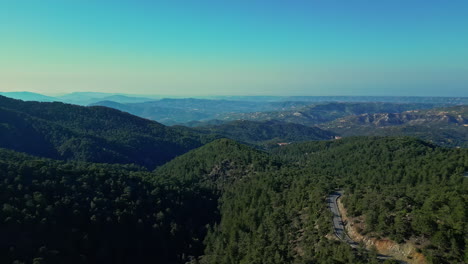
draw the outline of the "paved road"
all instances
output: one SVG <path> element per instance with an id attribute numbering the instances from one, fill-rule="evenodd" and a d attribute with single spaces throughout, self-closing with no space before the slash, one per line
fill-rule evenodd
<path id="1" fill-rule="evenodd" d="M 340 214 L 337 203 L 337 199 L 344 193 L 341 191 L 336 191 L 332 193 L 331 193 L 327 199 L 328 206 L 332 212 L 333 214 L 333 222 L 335 235 L 341 240 L 347 243 L 353 247 L 357 247 L 359 243 L 357 243 L 350 238 L 345 231 L 343 221 Z"/>
<path id="2" fill-rule="evenodd" d="M 348 243 L 351 247 L 356 248 L 360 245 L 359 244 L 351 239 L 348 235 L 345 230 L 343 221 L 341 215 L 341 214 L 338 208 L 337 200 L 343 193 L 343 191 L 335 191 L 328 196 L 327 201 L 329 209 L 332 211 L 333 215 L 333 222 L 335 235 L 342 241 Z M 379 254 L 377 258 L 381 260 L 391 259 L 391 257 Z M 400 263 L 405 263 L 407 262 L 400 261 Z"/>

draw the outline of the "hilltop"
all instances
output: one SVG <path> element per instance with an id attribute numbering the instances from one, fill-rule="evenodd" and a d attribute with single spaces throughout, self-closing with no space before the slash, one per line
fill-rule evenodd
<path id="1" fill-rule="evenodd" d="M 114 109 L 103 107 L 86 107 L 66 104 L 57 102 L 53 103 L 25 102 L 4 97 L 0 97 L 0 132 L 2 136 L 0 140 L 0 147 L 8 148 L 27 153 L 55 159 L 87 161 L 105 163 L 133 163 L 153 168 L 166 162 L 177 156 L 202 145 L 212 139 L 209 135 L 201 135 L 168 127 L 153 121 L 137 117 Z"/>

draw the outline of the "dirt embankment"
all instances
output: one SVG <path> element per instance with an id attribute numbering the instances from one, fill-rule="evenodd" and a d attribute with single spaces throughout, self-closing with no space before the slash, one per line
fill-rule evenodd
<path id="1" fill-rule="evenodd" d="M 368 249 L 375 247 L 380 254 L 390 256 L 395 259 L 403 261 L 410 264 L 427 264 L 426 258 L 420 253 L 419 253 L 414 245 L 410 243 L 405 243 L 399 244 L 389 239 L 380 239 L 368 237 L 363 235 L 358 232 L 356 227 L 353 223 L 353 221 L 348 218 L 346 210 L 343 205 L 340 198 L 338 200 L 338 205 L 342 218 L 345 223 L 345 228 L 349 236 L 355 241 L 364 243 L 365 247 Z"/>

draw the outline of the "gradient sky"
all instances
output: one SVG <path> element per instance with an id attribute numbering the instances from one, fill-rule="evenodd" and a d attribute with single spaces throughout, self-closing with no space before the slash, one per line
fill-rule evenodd
<path id="1" fill-rule="evenodd" d="M 340 1 L 330 0 L 171 0 L 167 1 L 129 0 L 0 0 L 0 91 L 28 91 L 52 94 L 80 91 L 114 92 L 138 94 L 184 95 L 401 95 L 468 96 L 468 0 L 344 0 Z"/>

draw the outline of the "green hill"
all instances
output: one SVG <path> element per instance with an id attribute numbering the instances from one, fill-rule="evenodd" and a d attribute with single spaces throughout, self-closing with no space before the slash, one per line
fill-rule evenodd
<path id="1" fill-rule="evenodd" d="M 290 263 L 377 263 L 374 253 L 359 249 L 354 250 L 347 244 L 332 239 L 331 213 L 327 207 L 326 196 L 338 187 L 345 190 L 344 205 L 366 236 L 390 238 L 398 242 L 419 241 L 418 247 L 431 264 L 463 263 L 467 261 L 466 247 L 468 180 L 464 176 L 468 170 L 468 149 L 448 149 L 418 139 L 405 137 L 351 137 L 339 140 L 299 142 L 264 152 L 228 139 L 216 139 L 210 134 L 216 129 L 256 142 L 273 137 L 299 137 L 322 136 L 323 131 L 298 125 L 275 122 L 237 121 L 224 127 L 208 127 L 206 131 L 195 131 L 185 128 L 169 127 L 106 107 L 85 107 L 56 103 L 26 102 L 0 97 L 0 148 L 0 163 L 0 263 L 183 263 L 200 264 L 267 263 L 277 264 Z M 99 164 L 95 162 L 136 164 Z M 41 157 L 28 156 L 27 152 Z"/>
<path id="2" fill-rule="evenodd" d="M 170 178 L 160 178 L 136 166 L 99 164 L 55 161 L 33 157 L 0 148 L 0 263 L 136 263 L 185 263 L 187 256 L 203 254 L 202 240 L 206 233 L 206 225 L 216 222 L 217 201 L 213 194 L 197 186 L 182 185 Z"/>
<path id="3" fill-rule="evenodd" d="M 409 241 L 417 241 L 416 245 L 428 259 L 429 263 L 462 263 L 467 261 L 465 235 L 467 230 L 468 180 L 464 175 L 468 169 L 468 150 L 443 148 L 417 139 L 405 137 L 351 137 L 336 141 L 300 143 L 274 150 L 277 155 L 290 162 L 296 162 L 312 173 L 331 176 L 337 187 L 345 189 L 344 203 L 348 213 L 357 220 L 353 223 L 360 226 L 362 234 L 377 238 L 386 237 L 398 242 Z"/>
<path id="4" fill-rule="evenodd" d="M 202 255 L 204 250 L 203 240 L 209 227 L 219 220 L 218 202 L 225 190 L 247 175 L 253 176 L 261 171 L 277 169 L 279 165 L 270 161 L 267 154 L 227 139 L 220 139 L 178 157 L 152 173 L 140 167 L 129 165 L 118 165 L 56 161 L 32 156 L 0 148 L 0 205 L 0 263 L 22 262 L 63 263 L 132 263 L 136 262 L 175 263 L 185 263 L 193 257 Z"/>
<path id="5" fill-rule="evenodd" d="M 253 173 L 273 170 L 278 168 L 279 164 L 270 159 L 267 153 L 262 152 L 228 139 L 220 139 L 180 156 L 160 167 L 154 173 L 171 177 L 182 178 L 184 182 L 191 182 L 194 184 L 202 184 L 217 189 L 222 189 L 226 186 L 247 175 Z"/>
<path id="6" fill-rule="evenodd" d="M 27 153 L 56 159 L 88 161 L 103 163 L 134 163 L 152 168 L 211 140 L 212 136 L 200 135 L 167 127 L 156 122 L 137 117 L 120 111 L 104 107 L 85 107 L 60 103 L 25 102 L 4 97 L 0 97 L 0 146 Z"/>
<path id="7" fill-rule="evenodd" d="M 0 149 L 0 199 L 2 203 L 0 235 L 0 261 L 7 263 L 15 261 L 30 263 L 34 262 L 53 263 L 132 263 L 136 262 L 183 263 L 204 255 L 201 261 L 212 263 L 220 263 L 214 255 L 221 254 L 236 260 L 257 256 L 245 250 L 258 242 L 268 243 L 258 251 L 269 254 L 262 259 L 269 263 L 276 258 L 283 260 L 292 260 L 284 246 L 288 244 L 289 240 L 264 239 L 264 234 L 283 235 L 294 231 L 296 238 L 300 233 L 296 231 L 307 224 L 298 222 L 295 226 L 284 226 L 285 221 L 296 221 L 296 215 L 305 203 L 296 203 L 306 194 L 314 205 L 306 212 L 311 216 L 320 213 L 325 218 L 327 210 L 320 196 L 327 192 L 320 192 L 311 185 L 315 182 L 306 180 L 310 175 L 280 173 L 281 165 L 273 160 L 265 153 L 226 139 L 220 139 L 179 157 L 152 173 L 130 166 L 55 161 L 37 158 L 7 150 Z M 245 253 L 238 255 L 220 248 L 215 252 L 211 249 L 223 235 L 214 233 L 219 231 L 217 222 L 226 231 L 233 229 L 247 242 L 238 245 Z M 345 252 L 350 256 L 354 255 L 346 246 L 325 241 L 321 244 L 333 252 Z M 244 228 L 256 228 L 263 220 L 270 224 L 262 229 L 264 233 L 250 232 Z M 323 217 L 324 223 L 320 230 L 326 233 L 328 220 Z M 274 197 L 277 202 L 271 203 L 261 197 Z M 238 240 L 228 239 L 227 244 L 236 245 Z M 240 202 L 242 206 L 234 210 L 228 209 Z M 210 247 L 205 248 L 204 239 Z M 281 220 L 277 218 L 282 211 Z M 318 233 L 312 235 L 316 240 Z M 321 249 L 317 254 L 324 254 Z"/>

